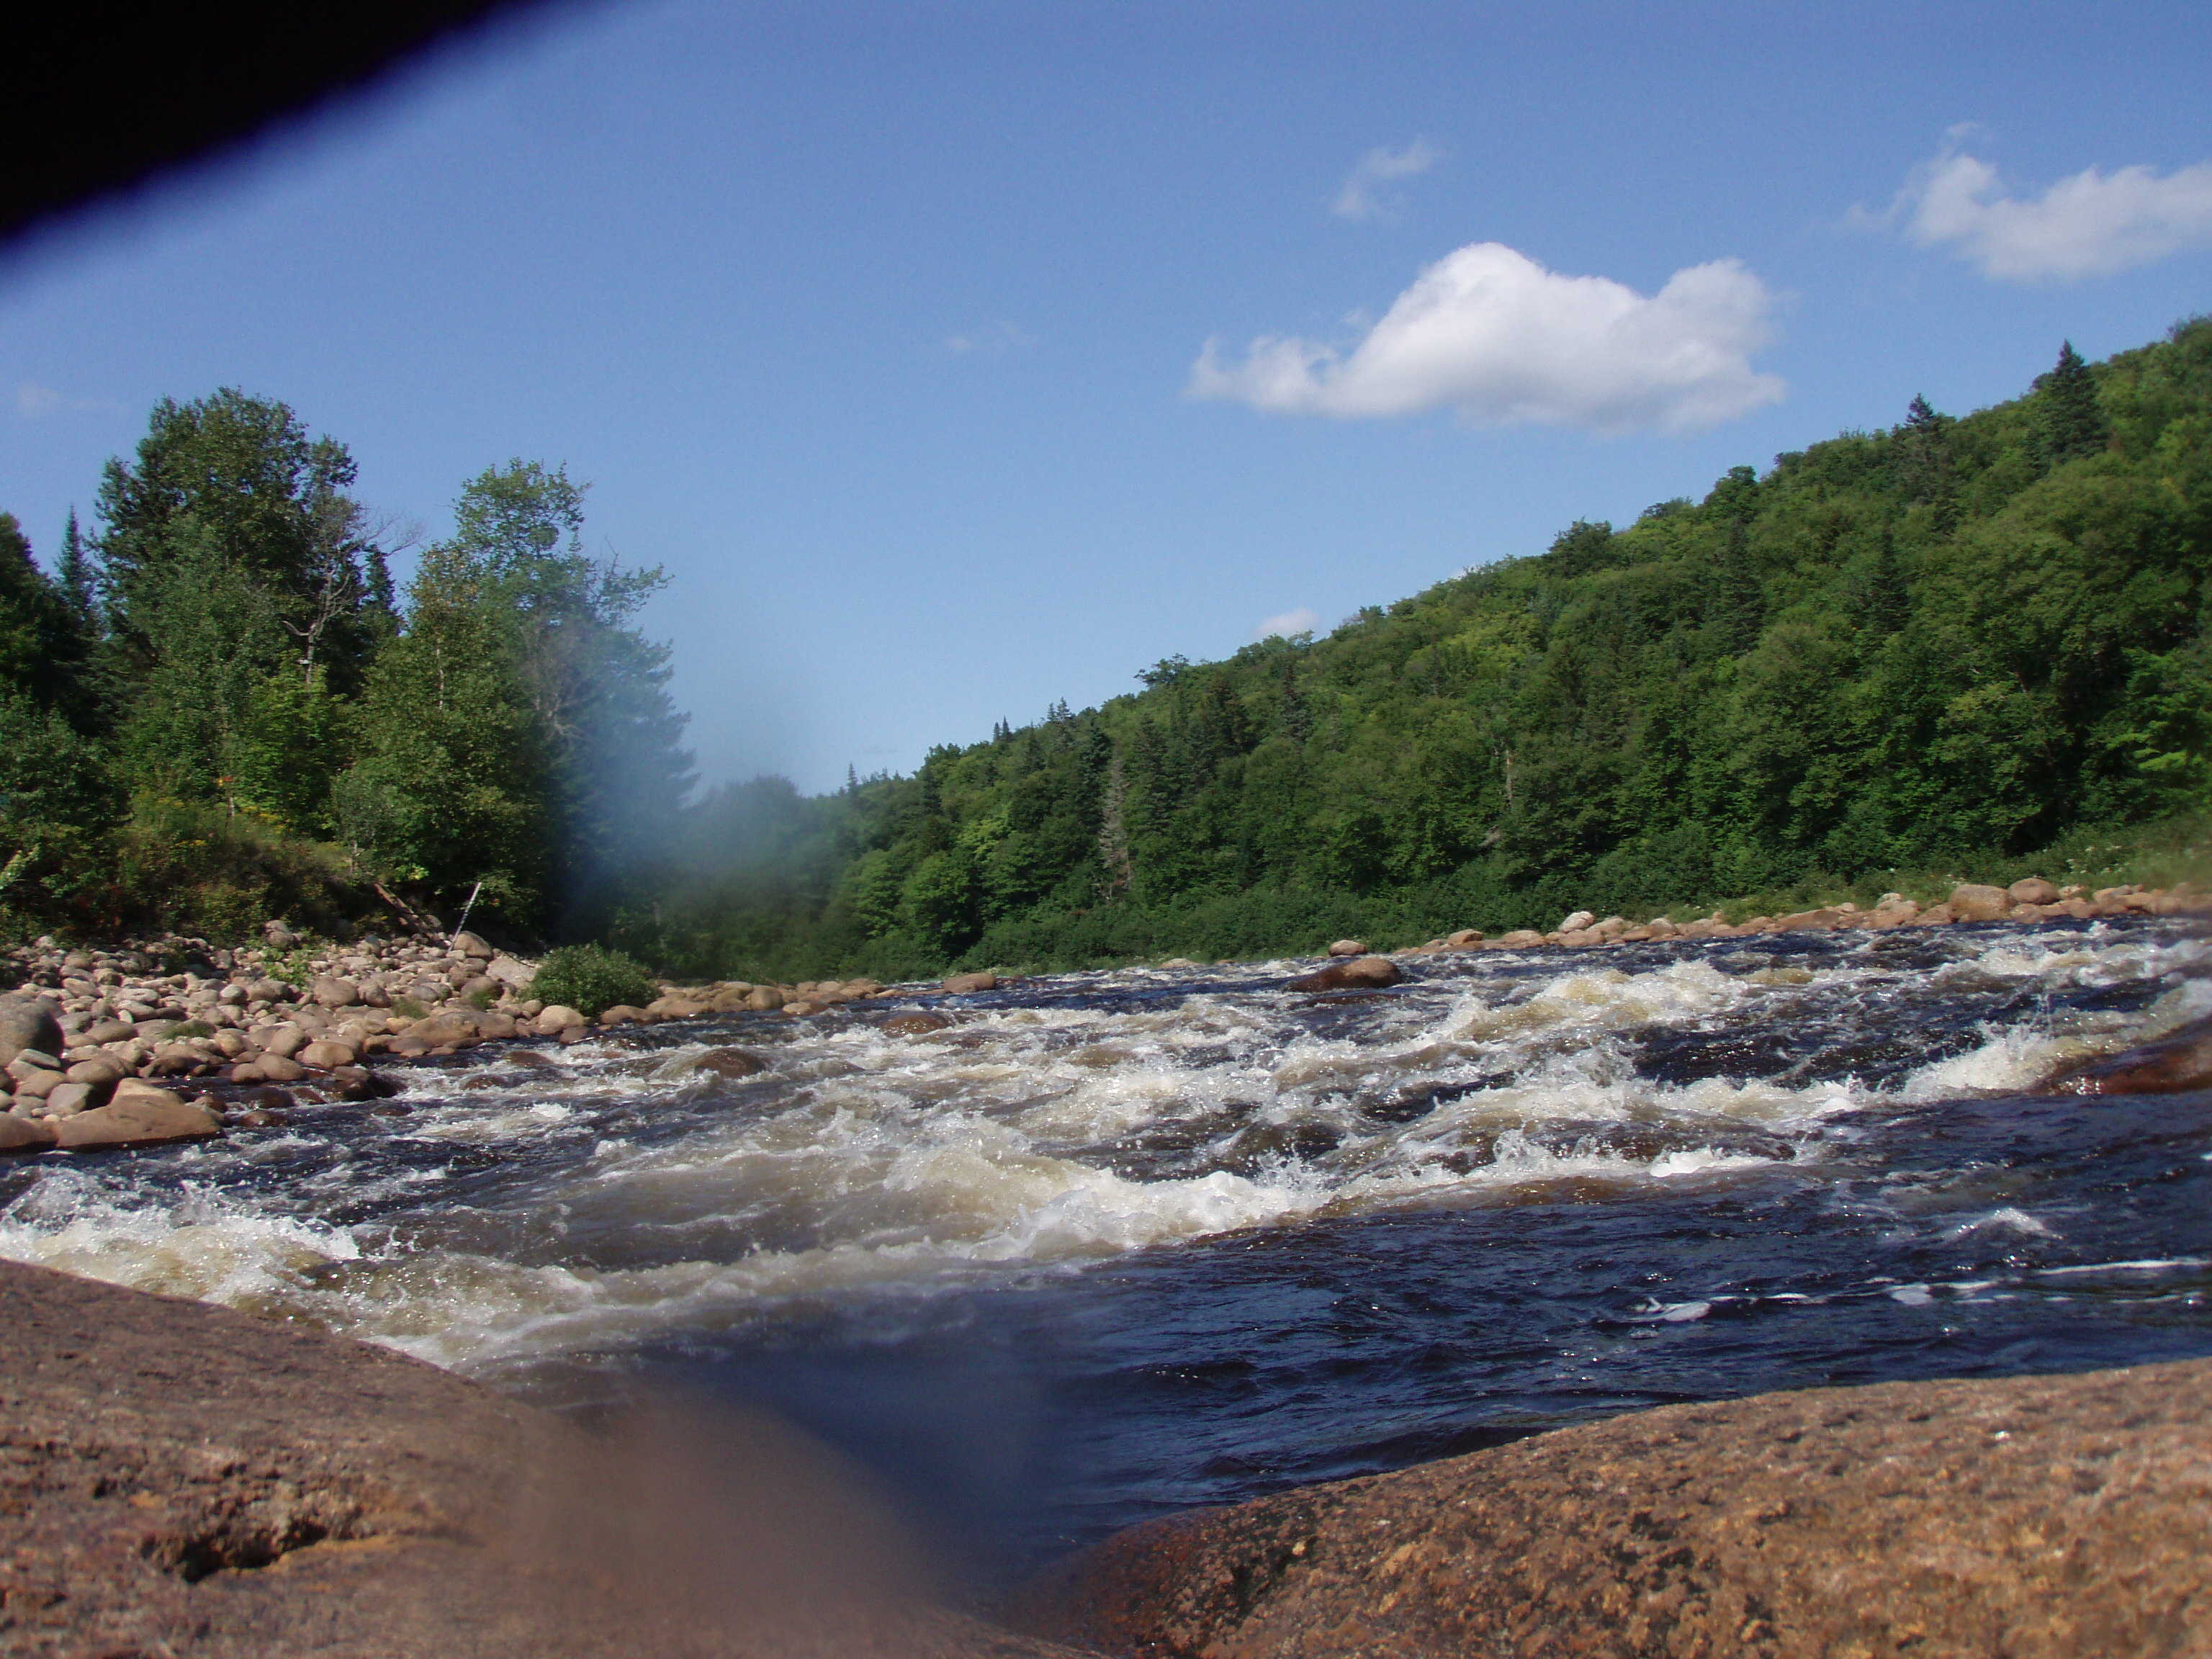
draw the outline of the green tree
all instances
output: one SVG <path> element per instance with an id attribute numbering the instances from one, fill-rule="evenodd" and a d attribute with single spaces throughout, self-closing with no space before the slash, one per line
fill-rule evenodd
<path id="1" fill-rule="evenodd" d="M 2045 465 L 2053 466 L 2101 451 L 2111 435 L 2099 399 L 2096 381 L 2088 367 L 2067 340 L 2053 368 L 2036 380 L 2039 446 Z"/>

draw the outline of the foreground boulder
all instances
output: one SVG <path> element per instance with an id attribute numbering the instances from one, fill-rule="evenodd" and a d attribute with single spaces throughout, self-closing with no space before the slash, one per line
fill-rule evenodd
<path id="1" fill-rule="evenodd" d="M 1286 989 L 1311 992 L 1382 988 L 1396 984 L 1404 977 L 1401 969 L 1387 957 L 1369 956 L 1334 963 L 1314 973 L 1287 981 Z"/>
<path id="2" fill-rule="evenodd" d="M 659 1659 L 1067 1659 L 1065 1650 L 929 1607 L 912 1595 L 911 1555 L 882 1510 L 797 1437 L 754 1419 L 660 1418 L 600 1437 L 394 1353 L 301 1328 L 0 1261 L 0 1328 L 8 1333 L 8 1364 L 0 1369 L 0 1652 L 76 1659 L 605 1659 L 641 1654 Z"/>
<path id="3" fill-rule="evenodd" d="M 1816 1389 L 1633 1413 L 1390 1474 L 1320 1486 L 1138 1527 L 1075 1559 L 1024 1596 L 1018 1616 L 1044 1634 L 1150 1659 L 1303 1659 L 1510 1654 L 1525 1659 L 1961 1656 L 2069 1659 L 2212 1655 L 2212 1359 L 2077 1375 Z"/>

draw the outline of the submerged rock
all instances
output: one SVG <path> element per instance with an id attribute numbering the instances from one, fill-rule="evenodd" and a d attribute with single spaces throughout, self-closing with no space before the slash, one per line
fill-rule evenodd
<path id="1" fill-rule="evenodd" d="M 2092 1096 L 2174 1092 L 2212 1088 L 2212 1018 L 2188 1024 L 2166 1037 L 2087 1064 L 2056 1080 L 2059 1091 Z"/>
<path id="2" fill-rule="evenodd" d="M 887 1035 L 904 1036 L 924 1036 L 951 1028 L 955 1023 L 949 1016 L 930 1011 L 922 1010 L 897 1014 L 883 1021 L 878 1029 Z"/>
<path id="3" fill-rule="evenodd" d="M 1591 1656 L 2008 1655 L 2009 1659 L 2089 1659 L 2212 1654 L 2203 1610 L 2212 1595 L 2212 1466 L 2204 1460 L 2204 1423 L 2212 1420 L 2212 1359 L 2061 1376 L 1900 1383 L 1796 1392 L 1636 1413 L 1389 1474 L 1322 1486 L 1133 1528 L 1075 1559 L 1025 1594 L 1018 1612 L 1030 1629 L 1115 1654 L 1372 1657 L 1512 1653 L 1520 1659 Z"/>

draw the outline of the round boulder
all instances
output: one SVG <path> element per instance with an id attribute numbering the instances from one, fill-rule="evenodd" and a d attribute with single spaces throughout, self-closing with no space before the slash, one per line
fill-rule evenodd
<path id="1" fill-rule="evenodd" d="M 65 1043 L 58 1022 L 59 1008 L 49 999 L 19 994 L 0 996 L 0 1065 L 4 1065 L 27 1048 L 58 1055 Z"/>
<path id="2" fill-rule="evenodd" d="M 1346 938 L 1333 942 L 1328 948 L 1328 954 L 1336 957 L 1355 957 L 1367 955 L 1369 947 L 1364 941 Z"/>
<path id="3" fill-rule="evenodd" d="M 1960 922 L 1993 921 L 2003 918 L 2015 902 L 2008 890 L 1989 885 L 1967 884 L 1954 888 L 1948 902 L 1952 919 Z"/>

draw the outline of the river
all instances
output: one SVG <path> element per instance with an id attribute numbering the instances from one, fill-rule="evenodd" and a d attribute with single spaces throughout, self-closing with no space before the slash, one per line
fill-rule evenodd
<path id="1" fill-rule="evenodd" d="M 2033 1092 L 2055 1068 L 2212 1013 L 2212 945 L 2193 924 L 2152 920 L 1837 933 L 1431 957 L 1389 992 L 1315 997 L 1279 988 L 1298 963 L 1062 975 L 933 1004 L 956 1023 L 919 1037 L 879 1029 L 907 1000 L 630 1029 L 534 1055 L 483 1050 L 406 1067 L 397 1102 L 301 1109 L 289 1125 L 185 1147 L 0 1165 L 0 1255 L 319 1325 L 395 1347 L 563 1409 L 586 1412 L 660 1386 L 775 1409 L 848 1454 L 977 1575 L 995 1579 L 1142 1517 L 1450 1454 L 1601 1413 L 1780 1387 L 2074 1369 L 2212 1353 L 2212 1093 L 2092 1100 Z M 742 1044 L 770 1064 L 732 1082 L 689 1063 L 716 1044 Z"/>

